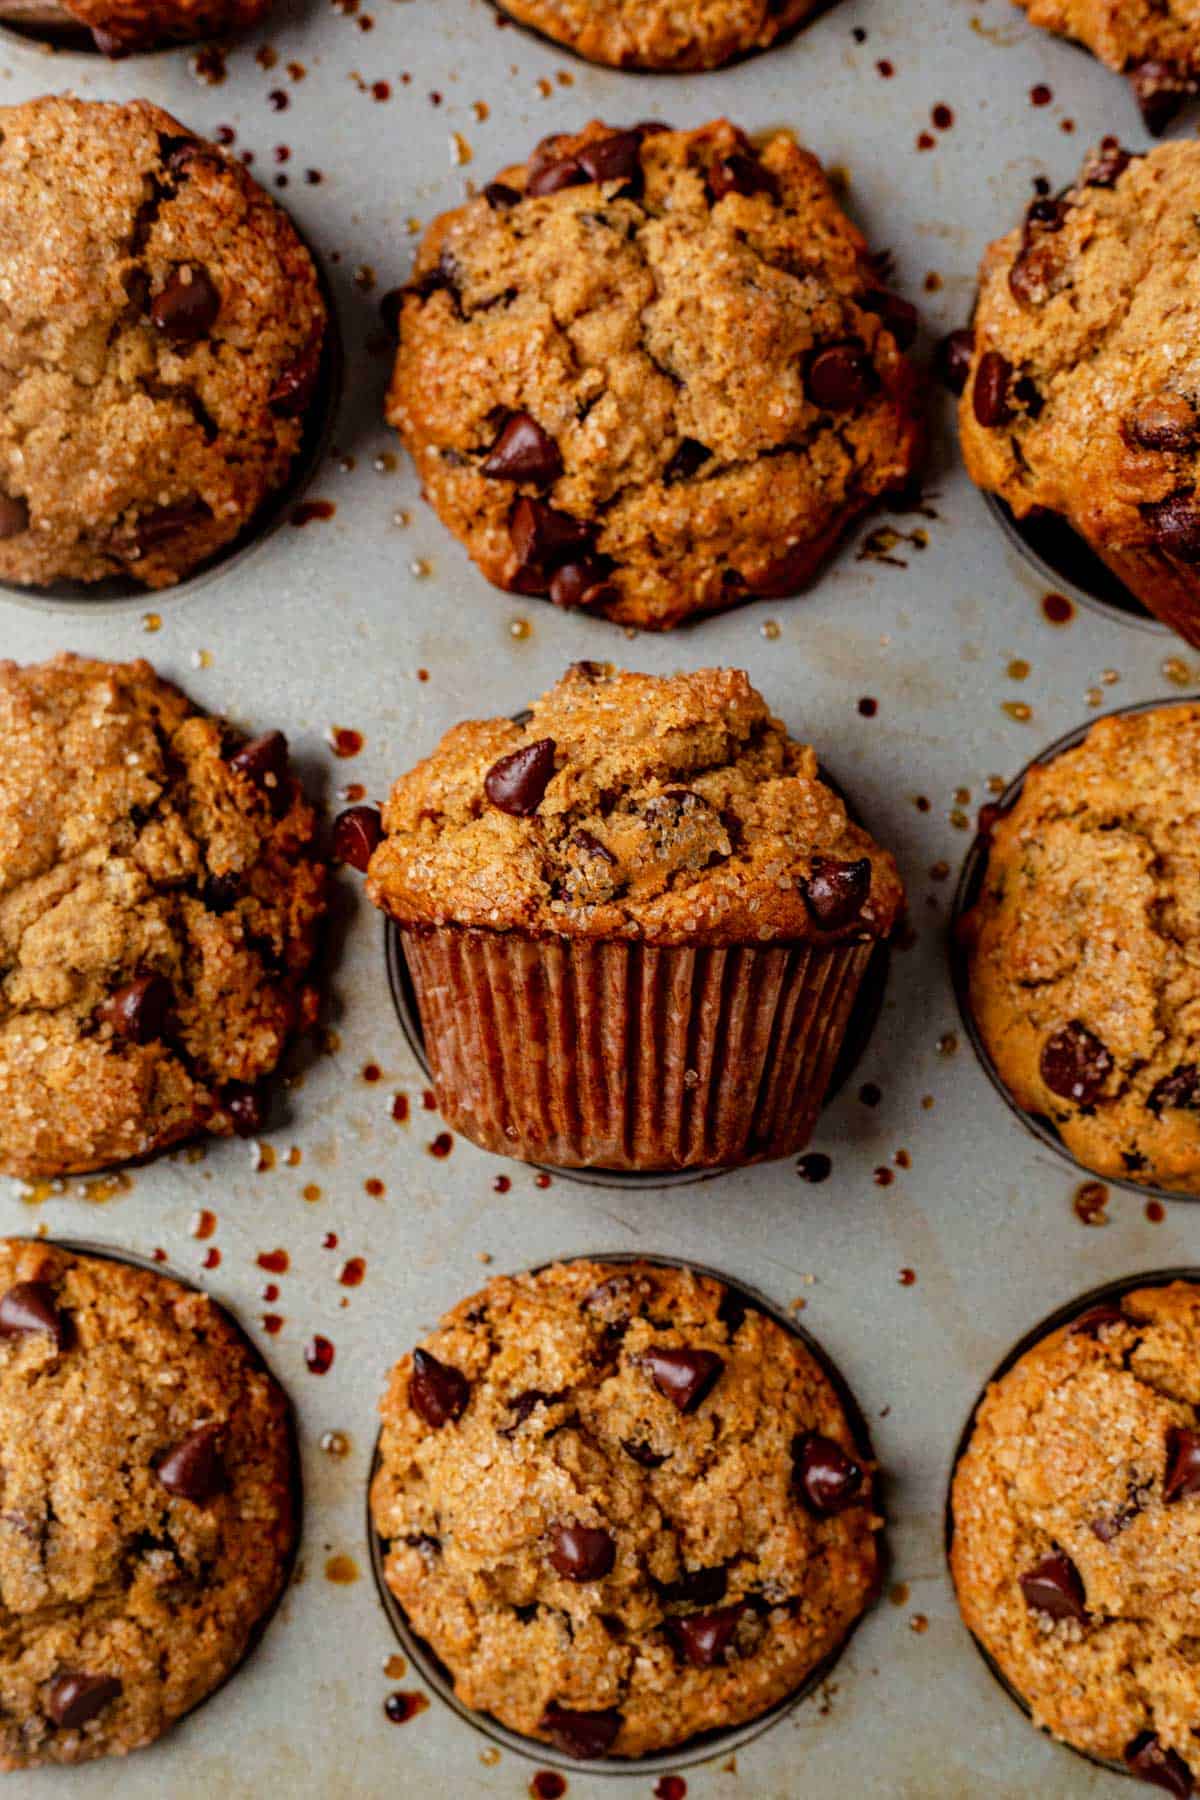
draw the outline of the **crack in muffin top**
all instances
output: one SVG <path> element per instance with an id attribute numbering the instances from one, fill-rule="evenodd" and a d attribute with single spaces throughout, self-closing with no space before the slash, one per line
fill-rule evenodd
<path id="1" fill-rule="evenodd" d="M 790 595 L 806 584 L 851 519 L 877 496 L 906 484 L 920 447 L 912 371 L 897 345 L 916 334 L 916 311 L 884 288 L 879 265 L 839 207 L 819 162 L 782 134 L 759 150 L 723 120 L 689 133 L 642 125 L 621 133 L 595 122 L 578 135 L 557 137 L 428 230 L 399 307 L 399 348 L 386 412 L 415 458 L 427 498 L 494 584 L 653 629 L 755 597 Z"/>
<path id="2" fill-rule="evenodd" d="M 146 663 L 108 664 L 67 655 L 28 669 L 0 661 L 0 1117 L 0 1170 L 39 1177 L 93 1169 L 146 1154 L 204 1131 L 255 1133 L 264 1121 L 259 1082 L 275 1067 L 291 1034 L 314 1021 L 317 996 L 307 977 L 325 904 L 325 866 L 315 856 L 316 818 L 289 766 L 283 734 L 269 733 L 247 744 L 220 721 L 206 716 Z"/>
<path id="3" fill-rule="evenodd" d="M 418 1351 L 397 1363 L 382 1404 L 383 1428 L 371 1500 L 374 1527 L 387 1542 L 385 1578 L 415 1629 L 450 1668 L 460 1700 L 576 1755 L 640 1755 L 758 1715 L 793 1691 L 835 1651 L 878 1588 L 879 1558 L 872 1475 L 829 1378 L 802 1342 L 722 1283 L 687 1270 L 581 1261 L 493 1282 L 453 1310 Z"/>
<path id="4" fill-rule="evenodd" d="M 674 70 L 714 68 L 745 52 L 765 48 L 815 10 L 821 0 L 500 0 L 502 10 L 520 23 L 531 26 L 588 59 L 617 67 Z"/>
<path id="5" fill-rule="evenodd" d="M 848 817 L 844 804 L 820 778 L 815 750 L 793 742 L 740 670 L 710 669 L 663 678 L 587 663 L 574 665 L 519 723 L 506 719 L 467 722 L 450 729 L 432 755 L 396 782 L 384 812 L 385 837 L 370 861 L 368 891 L 374 903 L 404 925 L 455 925 L 589 938 L 639 938 L 651 944 L 752 944 L 886 935 L 904 897 L 894 858 Z"/>

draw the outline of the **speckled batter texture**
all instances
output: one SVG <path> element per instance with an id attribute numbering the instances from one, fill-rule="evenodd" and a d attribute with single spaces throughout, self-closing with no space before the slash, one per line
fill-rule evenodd
<path id="1" fill-rule="evenodd" d="M 74 1763 L 147 1745 L 213 1690 L 236 1666 L 282 1589 L 295 1536 L 290 1428 L 284 1396 L 213 1301 L 159 1275 L 37 1243 L 0 1242 L 0 1432 L 4 1445 L 0 1521 L 0 1769 Z M 185 1467 L 178 1450 L 207 1425 L 210 1451 Z M 17 1314 L 28 1322 L 31 1303 L 44 1328 L 13 1331 Z"/>
<path id="2" fill-rule="evenodd" d="M 1173 1794 L 1188 1793 L 1187 1773 L 1200 1780 L 1200 1685 L 1195 1650 L 1195 1595 L 1200 1582 L 1200 1485 L 1192 1462 L 1200 1388 L 1200 1288 L 1180 1283 L 1126 1294 L 1122 1313 L 1109 1306 L 1043 1338 L 988 1390 L 954 1479 L 952 1569 L 964 1620 L 1032 1710 L 1034 1721 L 1082 1751 L 1132 1764 L 1136 1772 L 1179 1758 Z M 1028 1599 L 1020 1581 L 1049 1560 L 1050 1583 Z M 1047 1597 L 1059 1616 L 1043 1610 Z"/>
<path id="3" fill-rule="evenodd" d="M 492 583 L 643 628 L 661 628 L 756 597 L 791 595 L 805 585 L 853 518 L 876 498 L 907 483 L 920 449 L 912 370 L 897 345 L 916 331 L 914 310 L 887 293 L 862 236 L 843 214 L 817 160 L 781 133 L 757 151 L 733 125 L 721 121 L 687 133 L 644 127 L 621 133 L 599 124 L 543 143 L 528 164 L 506 170 L 475 199 L 436 220 L 423 241 L 399 319 L 400 344 L 386 413 L 414 456 L 426 496 Z M 514 421 L 524 433 L 525 456 L 512 456 Z"/>
<path id="4" fill-rule="evenodd" d="M 521 1732 L 593 1753 L 606 1729 L 609 1754 L 632 1757 L 756 1716 L 796 1688 L 838 1647 L 876 1590 L 879 1562 L 870 1470 L 860 1462 L 857 1499 L 821 1517 L 801 1503 L 794 1481 L 797 1444 L 814 1432 L 852 1460 L 859 1455 L 835 1390 L 801 1342 L 717 1283 L 687 1271 L 578 1261 L 531 1276 L 501 1277 L 455 1308 L 422 1347 L 467 1384 L 463 1410 L 436 1428 L 428 1422 L 428 1390 L 407 1354 L 396 1366 L 382 1406 L 381 1464 L 372 1488 L 373 1523 L 387 1542 L 386 1579 L 413 1624 L 451 1670 L 459 1698 Z M 681 1350 L 710 1352 L 720 1365 L 703 1398 L 685 1412 L 655 1382 L 646 1359 Z M 591 1569 L 612 1563 L 602 1576 L 564 1575 L 562 1526 L 590 1529 Z M 725 1610 L 714 1661 L 696 1662 L 716 1612 Z"/>
<path id="5" fill-rule="evenodd" d="M 368 890 L 375 903 L 405 924 L 443 924 L 665 944 L 726 944 L 887 934 L 904 898 L 894 859 L 848 818 L 842 801 L 820 780 L 815 750 L 792 741 L 742 671 L 716 668 L 662 678 L 591 663 L 574 665 L 518 725 L 507 719 L 466 722 L 449 731 L 431 757 L 397 781 L 384 812 L 386 838 L 371 860 Z M 504 755 L 550 741 L 553 770 L 534 812 L 517 817 L 488 800 L 487 773 Z M 861 904 L 839 924 L 822 924 L 804 897 L 818 858 L 846 865 L 867 860 Z"/>
<path id="6" fill-rule="evenodd" d="M 325 869 L 315 856 L 316 819 L 274 738 L 272 758 L 199 710 L 144 663 L 106 664 L 65 656 L 33 668 L 0 661 L 0 1171 L 28 1177 L 83 1171 L 148 1154 L 201 1132 L 255 1131 L 264 1121 L 257 1085 L 275 1067 L 291 1033 L 313 1022 L 317 998 L 308 978 L 324 901 Z"/>
<path id="7" fill-rule="evenodd" d="M 959 412 L 963 453 L 972 479 L 1000 496 L 1020 519 L 1041 508 L 1063 516 L 1151 609 L 1191 638 L 1200 637 L 1200 411 L 1200 366 L 1195 349 L 1200 332 L 1200 244 L 1194 219 L 1200 207 L 1200 141 L 1173 142 L 1133 157 L 1109 140 L 1089 154 L 1078 182 L 1061 197 L 1033 201 L 1025 225 L 989 247 L 981 268 L 973 360 Z"/>
<path id="8" fill-rule="evenodd" d="M 54 97 L 0 109 L 0 579 L 34 585 L 126 575 L 155 588 L 175 582 L 237 537 L 289 472 L 315 388 L 326 318 L 311 260 L 287 218 L 240 165 L 147 102 L 120 105 Z"/>
<path id="9" fill-rule="evenodd" d="M 499 0 L 502 10 L 522 24 L 532 26 L 590 60 L 618 67 L 663 70 L 713 69 L 744 53 L 767 47 L 817 9 L 822 0 Z"/>
<path id="10" fill-rule="evenodd" d="M 1081 745 L 1030 771 L 1015 807 L 996 822 L 979 902 L 964 921 L 972 1010 L 991 1059 L 1019 1106 L 1052 1119 L 1069 1150 L 1097 1173 L 1200 1194 L 1200 852 L 1195 831 L 1200 794 L 1200 707 L 1186 705 L 1097 721 Z"/>
<path id="11" fill-rule="evenodd" d="M 1162 130 L 1185 98 L 1195 93 L 1200 69 L 1200 13 L 1195 0 L 1016 0 L 1028 13 L 1032 23 L 1086 45 L 1105 65 L 1128 76 L 1146 123 L 1152 133 Z"/>

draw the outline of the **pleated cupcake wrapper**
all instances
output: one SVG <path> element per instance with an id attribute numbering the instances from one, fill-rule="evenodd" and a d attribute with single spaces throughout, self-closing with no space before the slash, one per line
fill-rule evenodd
<path id="1" fill-rule="evenodd" d="M 636 943 L 534 938 L 445 927 L 425 932 L 402 930 L 401 939 L 413 980 L 439 1109 L 452 1129 L 495 1153 L 568 1167 L 649 1170 L 718 1167 L 795 1154 L 807 1143 L 830 1080 L 874 944 L 652 947 Z"/>
<path id="2" fill-rule="evenodd" d="M 1107 566 L 1153 614 L 1192 646 L 1200 648 L 1200 566 L 1154 550 L 1101 549 L 1097 546 L 1098 551 Z"/>

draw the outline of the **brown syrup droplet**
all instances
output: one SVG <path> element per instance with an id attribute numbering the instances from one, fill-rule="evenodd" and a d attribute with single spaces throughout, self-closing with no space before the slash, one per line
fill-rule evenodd
<path id="1" fill-rule="evenodd" d="M 337 1248 L 339 1242 L 338 1233 L 329 1231 L 324 1234 L 322 1241 L 322 1248 L 329 1250 Z"/>
<path id="2" fill-rule="evenodd" d="M 369 1084 L 378 1083 L 382 1078 L 382 1070 L 375 1062 L 369 1062 L 363 1066 L 360 1074 L 362 1080 Z"/>
<path id="3" fill-rule="evenodd" d="M 534 1186 L 541 1190 L 548 1190 L 552 1184 L 552 1179 L 550 1175 L 544 1172 L 539 1172 L 535 1178 Z"/>
<path id="4" fill-rule="evenodd" d="M 326 735 L 334 754 L 341 759 L 349 759 L 360 753 L 363 749 L 365 740 L 362 733 L 352 728 L 333 726 Z"/>
<path id="5" fill-rule="evenodd" d="M 873 1178 L 876 1185 L 883 1187 L 890 1185 L 894 1180 L 894 1172 L 884 1164 L 875 1169 Z"/>
<path id="6" fill-rule="evenodd" d="M 906 1582 L 900 1581 L 893 1584 L 889 1591 L 889 1599 L 891 1604 L 898 1607 L 905 1605 L 910 1597 L 910 1585 Z"/>
<path id="7" fill-rule="evenodd" d="M 1036 107 L 1042 107 L 1050 103 L 1053 99 L 1053 92 L 1047 85 L 1038 83 L 1030 91 L 1030 103 Z"/>
<path id="8" fill-rule="evenodd" d="M 494 1192 L 501 1194 L 509 1192 L 512 1186 L 511 1178 L 506 1175 L 499 1175 L 493 1179 L 492 1187 Z"/>
<path id="9" fill-rule="evenodd" d="M 407 1672 L 407 1663 L 405 1657 L 398 1653 L 393 1653 L 386 1658 L 383 1667 L 383 1672 L 389 1679 L 396 1680 L 402 1679 Z"/>
<path id="10" fill-rule="evenodd" d="M 407 1123 L 410 1116 L 410 1104 L 407 1094 L 399 1093 L 394 1096 L 391 1109 L 391 1116 L 398 1123 Z"/>
<path id="11" fill-rule="evenodd" d="M 257 1265 L 265 1271 L 275 1274 L 282 1274 L 288 1271 L 290 1264 L 290 1260 L 288 1252 L 280 1247 L 274 1250 L 259 1253 L 256 1258 Z"/>
<path id="12" fill-rule="evenodd" d="M 559 1772 L 548 1770 L 537 1770 L 532 1777 L 528 1791 L 533 1800 L 561 1800 L 567 1792 L 567 1781 Z"/>
<path id="13" fill-rule="evenodd" d="M 358 1580 L 360 1571 L 353 1557 L 344 1553 L 334 1553 L 327 1558 L 324 1567 L 325 1579 L 337 1585 L 350 1585 Z"/>
<path id="14" fill-rule="evenodd" d="M 213 1245 L 206 1252 L 202 1260 L 202 1266 L 206 1269 L 212 1270 L 218 1267 L 221 1261 L 221 1251 Z"/>
<path id="15" fill-rule="evenodd" d="M 898 1275 L 898 1280 L 901 1285 L 907 1287 L 913 1286 L 916 1282 L 917 1278 L 915 1270 L 909 1267 L 904 1267 L 899 1270 Z"/>
<path id="16" fill-rule="evenodd" d="M 1109 1223 L 1106 1210 L 1109 1194 L 1107 1187 L 1101 1181 L 1085 1181 L 1077 1188 L 1073 1200 L 1073 1210 L 1080 1223 L 1089 1226 L 1099 1226 Z"/>
<path id="17" fill-rule="evenodd" d="M 870 696 L 864 696 L 857 702 L 857 709 L 860 715 L 866 718 L 870 718 L 876 716 L 878 709 L 878 702 Z"/>
<path id="18" fill-rule="evenodd" d="M 364 1180 L 364 1190 L 371 1198 L 382 1198 L 386 1193 L 386 1187 L 383 1181 L 375 1176 Z"/>
<path id="19" fill-rule="evenodd" d="M 360 1286 L 365 1276 L 366 1268 L 365 1258 L 360 1257 L 354 1257 L 347 1260 L 338 1273 L 338 1280 L 341 1285 L 348 1287 L 355 1287 Z"/>
<path id="20" fill-rule="evenodd" d="M 318 1184 L 314 1183 L 309 1183 L 302 1189 L 302 1196 L 305 1201 L 311 1204 L 320 1200 L 322 1196 L 322 1190 Z"/>
<path id="21" fill-rule="evenodd" d="M 265 1303 L 270 1304 L 278 1300 L 280 1289 L 276 1283 L 270 1282 L 262 1286 L 259 1296 Z"/>
<path id="22" fill-rule="evenodd" d="M 324 1375 L 332 1365 L 335 1353 L 333 1344 L 326 1337 L 315 1333 L 303 1352 L 306 1366 L 310 1372 L 316 1375 Z"/>
<path id="23" fill-rule="evenodd" d="M 398 1691 L 388 1695 L 384 1703 L 385 1714 L 389 1721 L 395 1724 L 404 1724 L 427 1708 L 429 1703 L 426 1697 L 420 1693 L 406 1693 Z"/>
<path id="24" fill-rule="evenodd" d="M 1156 1199 L 1150 1199 L 1145 1205 L 1145 1215 L 1148 1221 L 1158 1224 L 1165 1220 L 1165 1208 L 1162 1202 Z"/>
<path id="25" fill-rule="evenodd" d="M 828 1178 L 832 1170 L 832 1160 L 827 1154 L 819 1152 L 808 1152 L 800 1157 L 797 1162 L 797 1172 L 801 1178 L 811 1183 L 820 1183 Z"/>
<path id="26" fill-rule="evenodd" d="M 313 498 L 302 502 L 293 509 L 291 516 L 292 526 L 302 527 L 319 520 L 328 520 L 334 517 L 336 510 L 336 503 L 325 499 Z"/>
<path id="27" fill-rule="evenodd" d="M 210 1238 L 214 1233 L 218 1225 L 217 1214 L 207 1209 L 201 1209 L 192 1215 L 189 1225 L 190 1234 L 194 1239 L 203 1240 Z"/>
<path id="28" fill-rule="evenodd" d="M 1075 605 L 1067 596 L 1051 591 L 1042 598 L 1041 607 L 1043 615 L 1050 624 L 1057 626 L 1063 626 L 1071 622 L 1075 615 Z"/>
<path id="29" fill-rule="evenodd" d="M 923 1635 L 928 1629 L 929 1621 L 925 1615 L 918 1613 L 912 1615 L 909 1621 L 910 1630 L 917 1635 Z"/>
<path id="30" fill-rule="evenodd" d="M 450 1133 L 441 1131 L 427 1147 L 428 1153 L 435 1158 L 444 1159 L 450 1155 L 453 1147 L 453 1139 Z"/>
<path id="31" fill-rule="evenodd" d="M 340 1430 L 329 1430 L 324 1433 L 319 1441 L 319 1446 L 324 1453 L 337 1459 L 345 1458 L 349 1453 L 351 1446 L 349 1436 Z M 394 1672 L 385 1668 L 385 1673 L 393 1674 L 396 1679 L 404 1673 L 406 1669 L 402 1666 Z M 399 1661 L 404 1664 L 401 1657 Z"/>
<path id="32" fill-rule="evenodd" d="M 271 1335 L 276 1335 L 281 1329 L 284 1322 L 283 1318 L 279 1315 L 271 1313 L 263 1315 L 261 1321 L 264 1331 Z"/>
<path id="33" fill-rule="evenodd" d="M 681 1775 L 668 1774 L 661 1777 L 654 1790 L 654 1800 L 685 1800 L 688 1791 L 686 1781 Z"/>

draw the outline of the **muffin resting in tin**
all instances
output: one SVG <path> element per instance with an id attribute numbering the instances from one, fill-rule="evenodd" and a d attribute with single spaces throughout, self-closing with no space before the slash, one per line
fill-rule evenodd
<path id="1" fill-rule="evenodd" d="M 1128 77 L 1147 128 L 1154 134 L 1161 132 L 1186 98 L 1196 93 L 1200 76 L 1200 16 L 1190 0 L 1085 0 L 1015 0 L 1027 11 L 1032 23 L 1083 44 L 1106 65 Z"/>
<path id="2" fill-rule="evenodd" d="M 795 1690 L 836 1651 L 876 1590 L 880 1565 L 871 1477 L 831 1382 L 801 1341 L 718 1282 L 683 1269 L 580 1261 L 517 1277 L 501 1277 L 455 1308 L 419 1349 L 396 1364 L 382 1407 L 383 1429 L 371 1500 L 374 1527 L 387 1542 L 385 1577 L 414 1629 L 447 1665 L 463 1703 L 578 1756 L 637 1756 L 754 1718 Z"/>
<path id="3" fill-rule="evenodd" d="M 1019 1107 L 1052 1120 L 1070 1153 L 1099 1174 L 1200 1194 L 1200 848 L 1195 831 L 1200 799 L 1200 706 L 1184 705 L 1099 719 L 1079 745 L 1031 768 L 1015 806 L 992 825 L 985 877 L 976 903 L 962 922 L 971 1008 L 987 1053 Z"/>
<path id="4" fill-rule="evenodd" d="M 971 367 L 959 409 L 962 449 L 974 482 L 998 495 L 1019 519 L 1044 511 L 1062 516 L 1146 606 L 1190 641 L 1200 643 L 1200 332 L 1200 246 L 1194 220 L 1200 205 L 1200 142 L 1172 142 L 1135 157 L 1109 139 L 1088 155 L 1077 182 L 1061 196 L 1034 199 L 1022 226 L 988 247 L 980 272 Z"/>
<path id="5" fill-rule="evenodd" d="M 35 586 L 125 576 L 156 589 L 177 581 L 236 539 L 288 476 L 316 390 L 327 318 L 313 263 L 287 217 L 238 163 L 149 103 L 112 104 L 49 96 L 0 111 L 0 580 Z"/>
<path id="6" fill-rule="evenodd" d="M 593 62 L 614 66 L 668 71 L 715 68 L 742 54 L 766 48 L 818 9 L 824 0 L 498 0 L 502 10 L 520 23 L 532 27 Z"/>
<path id="7" fill-rule="evenodd" d="M 1181 1282 L 1127 1293 L 1121 1301 L 1098 1305 L 1039 1341 L 987 1390 L 953 1480 L 951 1565 L 963 1619 L 1040 1725 L 1081 1752 L 1125 1763 L 1133 1775 L 1184 1798 L 1200 1778 L 1200 1682 L 1195 1655 L 1195 1592 L 1200 1579 L 1200 1380 L 1200 1286 Z"/>
<path id="8" fill-rule="evenodd" d="M 789 596 L 807 584 L 852 520 L 877 497 L 906 485 L 919 454 L 914 372 L 901 351 L 916 333 L 915 309 L 885 291 L 878 263 L 842 211 L 817 160 L 782 133 L 757 150 L 736 127 L 723 120 L 686 133 L 648 125 L 620 132 L 595 122 L 576 135 L 555 137 L 427 231 L 399 311 L 399 346 L 387 410 L 415 460 L 426 497 L 492 583 L 638 627 L 658 629 L 753 598 Z"/>
<path id="9" fill-rule="evenodd" d="M 220 1684 L 241 1659 L 284 1585 L 296 1534 L 292 1441 L 285 1397 L 214 1301 L 158 1274 L 44 1244 L 0 1241 L 0 1425 L 4 1446 L 3 1508 L 0 1512 L 0 1587 L 5 1631 L 0 1656 L 0 1767 L 7 1770 L 129 1752 L 151 1742 Z"/>

